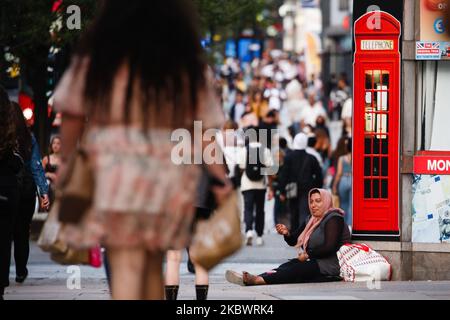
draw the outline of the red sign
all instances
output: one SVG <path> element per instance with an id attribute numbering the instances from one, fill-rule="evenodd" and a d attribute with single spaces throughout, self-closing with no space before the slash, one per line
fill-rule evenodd
<path id="1" fill-rule="evenodd" d="M 432 175 L 436 174 L 443 175 L 450 175 L 450 156 L 415 156 L 414 159 L 414 174 L 421 174 Z"/>
<path id="2" fill-rule="evenodd" d="M 56 0 L 53 4 L 52 9 L 52 13 L 57 12 L 60 8 L 62 4 L 63 1 L 61 0 Z"/>

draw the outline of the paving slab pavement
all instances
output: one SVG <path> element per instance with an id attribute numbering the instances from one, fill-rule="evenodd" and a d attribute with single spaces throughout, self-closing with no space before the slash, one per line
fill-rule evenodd
<path id="1" fill-rule="evenodd" d="M 247 271 L 257 274 L 272 269 L 295 255 L 295 250 L 284 245 L 282 239 L 274 234 L 270 234 L 265 237 L 267 243 L 262 247 L 245 247 L 238 253 L 211 271 L 209 296 L 209 300 L 359 300 L 450 300 L 450 281 L 390 282 L 382 282 L 378 284 L 336 282 L 332 283 L 279 285 L 251 287 L 242 287 L 227 282 L 224 275 L 226 270 Z M 48 254 L 44 253 L 33 243 L 31 249 L 29 268 L 29 277 L 24 284 L 15 284 L 14 279 L 14 265 L 11 266 L 11 286 L 6 289 L 5 299 L 20 300 L 110 300 L 110 295 L 104 270 L 83 266 L 75 270 L 80 272 L 80 288 L 71 289 L 73 271 L 67 267 L 55 264 L 49 259 Z M 180 269 L 181 281 L 179 295 L 179 300 L 195 300 L 194 276 L 187 271 L 185 254 Z"/>

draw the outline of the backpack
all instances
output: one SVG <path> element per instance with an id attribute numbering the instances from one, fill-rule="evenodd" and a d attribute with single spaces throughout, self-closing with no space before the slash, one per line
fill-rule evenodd
<path id="1" fill-rule="evenodd" d="M 250 147 L 247 147 L 247 153 L 246 162 L 245 173 L 249 180 L 256 182 L 261 181 L 264 177 L 261 172 L 263 167 L 265 167 L 262 162 L 260 158 L 260 148 L 262 147 L 253 148 L 252 152 L 256 152 L 257 156 L 256 157 L 256 163 L 250 163 Z"/>

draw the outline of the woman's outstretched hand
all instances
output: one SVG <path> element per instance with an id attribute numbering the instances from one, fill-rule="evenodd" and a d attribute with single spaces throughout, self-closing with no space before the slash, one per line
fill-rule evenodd
<path id="1" fill-rule="evenodd" d="M 298 255 L 298 259 L 301 263 L 302 262 L 308 261 L 309 257 L 307 253 L 305 252 L 303 252 Z"/>
<path id="2" fill-rule="evenodd" d="M 277 226 L 276 224 L 276 230 L 280 235 L 287 236 L 289 235 L 289 231 L 287 227 L 286 226 L 282 224 L 278 224 Z"/>

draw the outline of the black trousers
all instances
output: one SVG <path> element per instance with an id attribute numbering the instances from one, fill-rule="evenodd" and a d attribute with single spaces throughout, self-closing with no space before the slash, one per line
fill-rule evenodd
<path id="1" fill-rule="evenodd" d="M 310 214 L 308 199 L 308 194 L 302 194 L 297 198 L 289 199 L 290 221 L 291 224 L 290 229 L 293 230 L 298 230 L 301 225 L 306 222 Z"/>
<path id="2" fill-rule="evenodd" d="M 297 259 L 293 259 L 281 265 L 276 269 L 265 273 L 260 275 L 265 281 L 268 285 L 277 284 L 300 283 L 305 283 L 310 282 L 321 277 L 320 268 L 315 260 L 301 262 Z"/>
<path id="3" fill-rule="evenodd" d="M 257 235 L 260 237 L 264 234 L 265 215 L 264 208 L 265 203 L 265 199 L 266 189 L 263 190 L 253 190 L 243 191 L 244 203 L 244 219 L 246 227 L 246 231 L 256 230 Z M 254 211 L 256 213 L 254 216 Z"/>
<path id="4" fill-rule="evenodd" d="M 25 275 L 27 271 L 26 267 L 28 262 L 30 249 L 29 245 L 30 231 L 32 219 L 35 210 L 36 200 L 36 194 L 34 193 L 28 194 L 20 195 L 17 214 L 15 218 L 14 225 L 13 243 L 14 245 L 14 256 L 16 268 L 16 275 L 21 276 Z"/>
<path id="5" fill-rule="evenodd" d="M 9 286 L 9 274 L 11 259 L 11 249 L 13 234 L 14 218 L 17 210 L 18 196 L 18 190 L 14 187 L 9 186 L 5 187 L 0 187 L 0 195 L 3 199 L 0 199 L 0 289 Z"/>
<path id="6" fill-rule="evenodd" d="M 288 210 L 287 202 L 285 201 L 281 201 L 280 197 L 279 196 L 275 196 L 274 209 L 274 221 L 275 225 L 276 225 L 282 222 L 282 218 L 286 216 L 288 211 L 287 208 Z"/>

